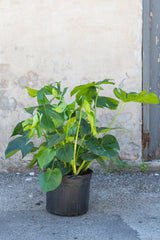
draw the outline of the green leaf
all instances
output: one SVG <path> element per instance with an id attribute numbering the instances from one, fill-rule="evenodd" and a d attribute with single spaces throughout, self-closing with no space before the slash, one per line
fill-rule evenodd
<path id="1" fill-rule="evenodd" d="M 115 96 L 119 99 L 123 101 L 124 103 L 131 102 L 136 102 L 152 104 L 158 104 L 159 102 L 158 98 L 155 93 L 150 92 L 152 93 L 148 93 L 148 91 L 144 90 L 143 91 L 139 93 L 135 93 L 133 92 L 127 93 L 121 89 L 119 88 L 115 88 L 114 91 Z"/>
<path id="2" fill-rule="evenodd" d="M 105 161 L 101 158 L 100 157 L 96 159 L 97 161 L 102 167 L 103 168 L 107 171 L 108 171 L 109 165 L 105 163 Z"/>
<path id="3" fill-rule="evenodd" d="M 102 81 L 97 82 L 97 85 L 108 84 L 116 85 L 115 84 L 114 82 L 109 82 L 114 80 L 112 79 L 105 79 Z"/>
<path id="4" fill-rule="evenodd" d="M 31 151 L 34 146 L 32 142 L 31 142 L 27 144 L 26 144 L 29 140 L 28 136 L 26 135 L 28 134 L 23 135 L 25 136 L 19 137 L 9 142 L 7 147 L 5 151 L 5 155 L 7 159 L 8 158 L 20 150 L 21 150 L 22 154 L 22 158 L 24 158 L 30 151 L 31 153 Z"/>
<path id="5" fill-rule="evenodd" d="M 92 83 L 90 83 L 82 85 L 76 86 L 71 92 L 71 96 L 72 96 L 76 93 L 80 91 L 84 92 L 83 91 L 85 92 L 85 90 L 96 85 L 93 81 Z"/>
<path id="6" fill-rule="evenodd" d="M 52 90 L 52 95 L 55 97 L 59 96 L 58 95 L 58 93 L 55 87 L 53 87 Z"/>
<path id="7" fill-rule="evenodd" d="M 88 115 L 88 120 L 90 123 L 91 129 L 92 134 L 93 132 L 93 136 L 95 136 L 97 134 L 95 121 L 95 117 L 93 113 L 91 111 L 91 113 L 86 115 Z"/>
<path id="8" fill-rule="evenodd" d="M 111 148 L 116 150 L 120 150 L 119 144 L 116 138 L 112 135 L 106 134 L 108 135 L 105 135 L 102 139 L 102 146 L 106 149 Z"/>
<path id="9" fill-rule="evenodd" d="M 59 113 L 62 113 L 65 109 L 67 105 L 68 104 L 64 101 L 62 101 L 54 110 Z"/>
<path id="10" fill-rule="evenodd" d="M 64 141 L 66 137 L 66 134 L 62 134 L 60 135 L 56 134 L 50 138 L 47 144 L 47 147 L 53 147 L 58 144 Z"/>
<path id="11" fill-rule="evenodd" d="M 38 162 L 39 165 L 41 170 L 45 169 L 46 166 L 53 160 L 56 155 L 56 150 L 54 149 L 45 148 L 43 152 L 41 150 L 41 153 L 38 152 L 37 154 Z"/>
<path id="12" fill-rule="evenodd" d="M 46 171 L 39 174 L 39 183 L 41 188 L 43 192 L 47 192 L 55 190 L 61 183 L 62 179 L 62 175 L 60 169 L 57 168 L 53 169 L 54 170 L 48 168 Z"/>
<path id="13" fill-rule="evenodd" d="M 118 155 L 117 151 L 116 151 L 113 149 L 109 147 L 105 147 L 104 149 L 104 147 L 101 143 L 101 139 L 98 139 L 94 137 L 91 137 L 91 139 L 90 137 L 86 143 L 86 146 L 89 147 L 90 150 L 95 154 L 99 156 L 110 158 L 111 157 L 116 156 Z"/>
<path id="14" fill-rule="evenodd" d="M 62 96 L 64 96 L 68 88 L 69 87 L 65 87 L 63 91 Z"/>
<path id="15" fill-rule="evenodd" d="M 25 108 L 25 111 L 30 114 L 33 115 L 34 110 L 38 107 L 36 105 L 35 107 L 31 107 Z"/>
<path id="16" fill-rule="evenodd" d="M 90 134 L 91 133 L 91 129 L 90 125 L 86 120 L 82 118 L 81 121 L 81 127 L 84 134 Z"/>
<path id="17" fill-rule="evenodd" d="M 82 154 L 81 156 L 82 160 L 88 161 L 92 161 L 98 158 L 99 156 L 91 152 L 88 151 L 83 153 Z"/>
<path id="18" fill-rule="evenodd" d="M 49 101 L 45 95 L 45 89 L 43 88 L 39 90 L 37 94 L 37 98 L 38 104 L 47 104 Z"/>
<path id="19" fill-rule="evenodd" d="M 55 121 L 59 121 L 60 124 L 63 124 L 65 120 L 64 119 L 64 115 L 61 113 L 56 112 L 52 107 L 50 104 L 45 104 L 47 105 L 40 106 L 38 109 L 39 113 L 46 115 L 46 117 L 51 119 L 52 120 L 53 118 L 53 122 L 55 119 Z"/>
<path id="20" fill-rule="evenodd" d="M 28 91 L 28 95 L 32 97 L 36 97 L 37 95 L 37 93 L 38 91 L 34 89 L 32 89 L 28 87 L 26 87 L 27 91 Z"/>
<path id="21" fill-rule="evenodd" d="M 69 143 L 66 143 L 64 146 L 64 147 L 59 148 L 57 152 L 57 155 L 58 159 L 62 161 L 63 162 L 71 162 L 72 158 L 73 160 L 74 150 L 73 145 Z"/>
<path id="22" fill-rule="evenodd" d="M 54 131 L 55 130 L 55 126 L 50 116 L 49 116 L 45 113 L 44 112 L 41 118 L 40 125 L 40 126 L 46 130 L 50 131 Z"/>
<path id="23" fill-rule="evenodd" d="M 37 156 L 35 155 L 34 154 L 33 158 L 28 167 L 28 169 L 31 169 L 37 162 Z"/>
<path id="24" fill-rule="evenodd" d="M 23 135 L 24 131 L 23 130 L 23 126 L 22 125 L 24 121 L 22 121 L 18 123 L 15 127 L 11 136 L 11 137 L 17 135 Z"/>
<path id="25" fill-rule="evenodd" d="M 96 83 L 92 82 L 93 83 L 89 83 L 84 85 L 80 85 L 74 88 L 71 92 L 71 96 L 74 96 L 72 95 L 76 94 L 76 102 L 80 105 L 82 104 L 82 100 L 84 96 L 90 104 L 91 104 L 93 100 L 96 96 L 97 95 L 96 88 Z"/>
<path id="26" fill-rule="evenodd" d="M 61 161 L 56 161 L 54 166 L 57 168 L 59 168 L 63 176 L 67 175 L 68 174 L 72 171 L 71 165 L 68 164 L 68 165 L 65 163 Z"/>
<path id="27" fill-rule="evenodd" d="M 76 102 L 75 101 L 71 103 L 72 104 L 67 105 L 66 110 L 73 111 L 75 110 Z"/>
<path id="28" fill-rule="evenodd" d="M 102 108 L 106 107 L 107 108 L 112 109 L 110 110 L 114 109 L 113 110 L 117 109 L 117 107 L 119 103 L 120 102 L 115 99 L 108 97 L 99 96 L 97 100 L 97 102 L 96 106 Z"/>

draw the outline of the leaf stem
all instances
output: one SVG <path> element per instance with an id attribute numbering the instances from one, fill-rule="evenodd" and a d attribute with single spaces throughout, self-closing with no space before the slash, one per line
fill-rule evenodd
<path id="1" fill-rule="evenodd" d="M 118 116 L 122 110 L 125 104 L 124 102 L 123 102 L 119 110 L 114 118 L 109 126 L 110 129 L 111 127 L 114 123 Z"/>
<path id="2" fill-rule="evenodd" d="M 83 168 L 83 167 L 86 162 L 85 159 L 80 166 L 77 171 L 77 175 L 80 173 Z"/>
<path id="3" fill-rule="evenodd" d="M 79 119 L 77 131 L 76 136 L 74 147 L 74 152 L 73 161 L 73 165 L 72 166 L 74 175 L 77 175 L 76 168 L 76 150 L 78 141 L 78 137 L 80 126 L 82 115 L 82 106 L 81 106 Z"/>

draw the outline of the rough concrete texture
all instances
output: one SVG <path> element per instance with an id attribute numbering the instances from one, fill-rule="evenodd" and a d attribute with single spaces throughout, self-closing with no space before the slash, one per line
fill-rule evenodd
<path id="1" fill-rule="evenodd" d="M 0 239 L 5 240 L 26 240 L 30 239 L 34 240 L 48 239 L 62 240 L 65 239 L 72 240 L 76 239 L 81 240 L 141 240 L 160 240 L 160 177 L 159 173 L 154 173 L 144 174 L 140 173 L 124 174 L 123 175 L 114 173 L 110 174 L 104 174 L 105 173 L 94 173 L 91 182 L 89 211 L 85 215 L 77 217 L 62 217 L 50 214 L 45 210 L 45 196 L 41 191 L 37 181 L 37 175 L 21 174 L 0 174 Z"/>
<path id="2" fill-rule="evenodd" d="M 4 152 L 10 135 L 16 123 L 22 120 L 27 116 L 22 108 L 35 104 L 34 99 L 29 98 L 24 87 L 40 88 L 44 84 L 53 83 L 57 81 L 62 81 L 62 85 L 72 87 L 78 84 L 102 80 L 105 78 L 110 78 L 115 79 L 116 85 L 121 87 L 128 91 L 141 91 L 141 65 L 142 11 L 142 0 L 136 0 L 132 1 L 124 0 L 87 0 L 76 1 L 70 0 L 65 1 L 51 0 L 40 1 L 38 0 L 16 0 L 12 1 L 8 0 L 0 0 L 0 27 L 1 31 L 0 44 L 0 124 L 1 128 L 0 141 L 0 171 L 2 171 L 2 167 L 4 156 Z M 130 132 L 118 132 L 117 135 L 120 139 L 121 145 L 121 151 L 123 158 L 127 158 L 136 159 L 141 157 L 141 108 L 139 104 L 129 104 L 124 110 L 125 115 L 119 118 L 118 123 L 123 122 L 123 127 L 129 128 Z M 99 113 L 101 121 L 101 125 L 109 125 L 106 115 L 110 117 L 110 113 L 106 111 Z M 21 159 L 18 155 L 12 158 L 12 166 L 22 165 Z M 128 145 L 132 147 L 132 143 L 137 146 L 137 150 L 133 147 L 130 152 L 125 149 L 126 145 L 126 140 Z M 109 96 L 113 94 L 105 88 L 105 94 Z M 112 117 L 116 113 L 112 111 Z M 5 170 L 8 171 L 8 164 Z"/>

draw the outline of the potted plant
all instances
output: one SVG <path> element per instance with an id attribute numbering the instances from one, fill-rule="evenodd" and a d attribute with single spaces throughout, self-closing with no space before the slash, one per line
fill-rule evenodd
<path id="1" fill-rule="evenodd" d="M 46 192 L 46 206 L 48 211 L 55 214 L 70 216 L 83 214 L 88 211 L 89 189 L 89 185 L 92 172 L 89 168 L 91 163 L 95 160 L 104 168 L 108 168 L 104 160 L 117 156 L 120 148 L 116 137 L 110 134 L 113 124 L 126 103 L 131 101 L 143 103 L 159 104 L 158 97 L 153 93 L 149 93 L 145 90 L 139 93 L 127 93 L 121 89 L 114 88 L 115 98 L 100 96 L 100 91 L 103 90 L 102 85 L 114 85 L 114 82 L 106 78 L 104 81 L 88 83 L 88 84 L 76 86 L 70 94 L 75 97 L 73 102 L 67 103 L 64 97 L 67 90 L 67 87 L 62 90 L 59 82 L 56 86 L 50 85 L 45 86 L 39 90 L 37 90 L 26 87 L 29 95 L 37 98 L 37 105 L 25 109 L 27 113 L 31 114 L 31 117 L 18 123 L 14 129 L 12 135 L 14 139 L 10 141 L 5 152 L 6 159 L 21 150 L 23 158 L 30 152 L 33 156 L 28 168 L 32 168 L 36 164 L 39 168 L 40 172 L 39 177 L 39 183 L 43 192 Z M 122 103 L 118 111 L 110 125 L 106 127 L 98 127 L 97 124 L 96 112 L 97 108 L 106 108 L 110 110 L 116 110 L 120 100 Z M 31 140 L 36 136 L 42 139 L 40 146 L 35 146 Z"/>

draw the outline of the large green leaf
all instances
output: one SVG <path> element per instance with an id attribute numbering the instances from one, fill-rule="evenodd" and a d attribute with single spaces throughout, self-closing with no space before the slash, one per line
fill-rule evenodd
<path id="1" fill-rule="evenodd" d="M 46 166 L 53 160 L 56 155 L 56 150 L 51 148 L 51 149 L 49 148 L 45 148 L 44 151 L 43 150 L 40 154 L 39 152 L 37 153 L 38 163 L 41 169 L 41 170 L 45 169 Z"/>
<path id="2" fill-rule="evenodd" d="M 73 160 L 74 150 L 73 145 L 69 143 L 67 143 L 64 145 L 65 146 L 58 149 L 57 154 L 58 159 L 64 162 L 71 162 L 72 158 Z"/>
<path id="3" fill-rule="evenodd" d="M 61 113 L 56 112 L 52 107 L 52 105 L 48 104 L 44 104 L 46 105 L 39 106 L 38 111 L 43 114 L 47 116 L 48 117 L 53 119 L 53 121 L 55 120 L 60 122 L 62 125 L 64 122 L 64 115 Z"/>
<path id="4" fill-rule="evenodd" d="M 5 155 L 7 159 L 8 158 L 14 154 L 18 151 L 21 150 L 22 154 L 22 158 L 23 158 L 32 150 L 34 146 L 32 142 L 26 143 L 30 140 L 29 139 L 27 134 L 23 135 L 25 136 L 19 137 L 9 142 L 7 147 L 5 151 Z"/>
<path id="5" fill-rule="evenodd" d="M 119 144 L 117 140 L 113 135 L 108 134 L 106 135 L 102 138 L 102 146 L 106 149 L 111 148 L 112 149 L 119 150 L 120 149 Z"/>
<path id="6" fill-rule="evenodd" d="M 15 127 L 11 136 L 19 135 L 23 135 L 24 131 L 23 130 L 23 126 L 22 125 L 24 121 L 22 121 L 18 123 Z"/>
<path id="7" fill-rule="evenodd" d="M 102 142 L 101 139 L 98 139 L 94 137 L 91 137 L 91 139 L 90 137 L 86 143 L 86 146 L 89 147 L 90 150 L 95 154 L 99 156 L 110 158 L 111 157 L 116 156 L 118 155 L 117 151 L 116 151 L 113 149 L 109 147 L 106 147 L 106 145 L 104 149 L 104 147 L 101 142 Z"/>
<path id="8" fill-rule="evenodd" d="M 72 96 L 76 93 L 80 91 L 82 92 L 82 93 L 86 91 L 86 89 L 87 89 L 96 85 L 93 81 L 92 83 L 90 83 L 82 85 L 76 86 L 71 92 L 71 96 Z"/>
<path id="9" fill-rule="evenodd" d="M 41 188 L 43 192 L 47 192 L 55 190 L 61 183 L 62 179 L 62 175 L 60 169 L 56 168 L 52 170 L 53 169 L 48 168 L 46 171 L 39 174 L 39 183 Z"/>
<path id="10" fill-rule="evenodd" d="M 50 131 L 51 132 L 55 130 L 55 126 L 50 116 L 49 116 L 45 113 L 44 112 L 41 118 L 40 125 L 40 126 L 46 130 Z"/>
<path id="11" fill-rule="evenodd" d="M 47 144 L 47 147 L 52 147 L 64 141 L 66 137 L 66 134 L 62 134 L 60 135 L 56 134 L 52 136 L 49 140 Z"/>
<path id="12" fill-rule="evenodd" d="M 158 98 L 155 94 L 151 92 L 152 93 L 148 93 L 148 91 L 144 90 L 143 91 L 139 93 L 135 93 L 133 92 L 127 93 L 121 89 L 119 88 L 115 88 L 114 91 L 115 96 L 119 99 L 123 101 L 124 103 L 131 102 L 136 102 L 152 104 L 158 104 L 159 102 Z"/>
<path id="13" fill-rule="evenodd" d="M 120 102 L 115 99 L 109 97 L 99 96 L 97 100 L 97 102 L 96 106 L 102 108 L 106 107 L 107 108 L 108 108 L 112 110 L 117 109 L 117 107 L 119 103 Z"/>
<path id="14" fill-rule="evenodd" d="M 81 127 L 84 134 L 90 134 L 91 133 L 91 129 L 90 125 L 86 120 L 82 118 L 81 121 Z"/>
<path id="15" fill-rule="evenodd" d="M 82 160 L 88 161 L 92 161 L 98 158 L 99 156 L 91 152 L 87 151 L 87 152 L 82 153 L 81 158 L 82 156 Z"/>

